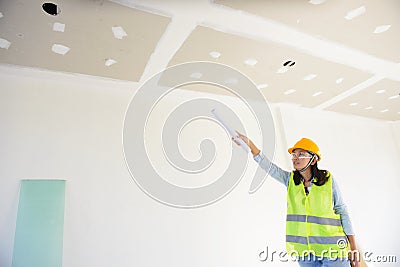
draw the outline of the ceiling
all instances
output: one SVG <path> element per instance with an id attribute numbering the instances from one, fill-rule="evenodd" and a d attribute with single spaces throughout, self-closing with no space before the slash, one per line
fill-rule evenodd
<path id="1" fill-rule="evenodd" d="M 400 0 L 256 0 L 250 1 L 228 0 L 157 0 L 117 0 L 113 1 L 99 0 L 72 0 L 47 2 L 58 4 L 59 15 L 48 15 L 42 8 L 43 0 L 1 0 L 0 5 L 0 63 L 17 68 L 21 66 L 72 73 L 76 73 L 140 83 L 169 66 L 190 61 L 214 61 L 231 66 L 251 78 L 268 101 L 274 103 L 289 103 L 319 110 L 326 110 L 389 121 L 400 121 L 400 24 Z M 293 66 L 282 66 L 288 61 L 294 62 Z M 213 91 L 212 87 L 203 87 Z"/>

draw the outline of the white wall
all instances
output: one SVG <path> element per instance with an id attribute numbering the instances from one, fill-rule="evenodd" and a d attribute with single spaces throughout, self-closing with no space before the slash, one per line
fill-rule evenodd
<path id="1" fill-rule="evenodd" d="M 400 151 L 400 121 L 396 122 L 394 122 L 391 124 L 392 130 L 393 138 L 397 146 L 398 151 Z"/>
<path id="2" fill-rule="evenodd" d="M 259 261 L 258 254 L 268 246 L 270 250 L 284 251 L 285 188 L 269 178 L 260 190 L 251 196 L 247 193 L 256 164 L 250 160 L 248 170 L 240 183 L 227 197 L 212 205 L 197 209 L 178 209 L 163 205 L 144 194 L 130 176 L 124 161 L 122 141 L 122 128 L 125 111 L 136 89 L 136 84 L 94 79 L 90 77 L 14 68 L 2 66 L 0 76 L 1 85 L 0 94 L 0 184 L 0 266 L 11 266 L 12 252 L 19 193 L 19 181 L 26 178 L 62 178 L 67 180 L 65 217 L 63 266 L 245 266 L 261 266 L 269 263 Z M 363 247 L 381 253 L 400 254 L 395 237 L 400 235 L 395 225 L 400 216 L 395 206 L 399 184 L 397 177 L 399 170 L 399 149 L 394 145 L 400 128 L 387 123 L 330 113 L 274 106 L 277 140 L 276 162 L 284 168 L 290 168 L 290 161 L 285 148 L 302 136 L 309 136 L 319 143 L 324 156 L 321 166 L 330 170 L 338 180 L 351 212 L 357 236 Z M 214 97 L 232 104 L 233 100 L 227 97 Z M 274 266 L 293 266 L 274 260 Z M 256 131 L 251 125 L 249 132 Z M 260 141 L 254 133 L 254 140 Z"/>

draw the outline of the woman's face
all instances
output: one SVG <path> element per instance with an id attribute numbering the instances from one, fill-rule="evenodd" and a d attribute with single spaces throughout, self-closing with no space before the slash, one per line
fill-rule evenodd
<path id="1" fill-rule="evenodd" d="M 305 150 L 301 149 L 294 149 L 292 152 L 292 160 L 293 166 L 296 170 L 300 170 L 307 166 L 307 165 L 312 157 L 312 155 Z"/>

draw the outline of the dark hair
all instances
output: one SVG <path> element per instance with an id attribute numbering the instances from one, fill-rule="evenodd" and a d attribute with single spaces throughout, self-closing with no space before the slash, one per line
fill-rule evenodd
<path id="1" fill-rule="evenodd" d="M 331 175 L 330 174 L 327 170 L 322 170 L 318 169 L 317 162 L 313 165 L 310 165 L 312 176 L 313 177 L 315 178 L 313 184 L 318 185 L 316 186 L 321 186 L 325 184 L 327 182 Z M 295 185 L 299 185 L 302 181 L 302 177 L 300 173 L 300 171 L 296 170 L 295 172 L 294 170 L 294 175 L 293 177 Z"/>

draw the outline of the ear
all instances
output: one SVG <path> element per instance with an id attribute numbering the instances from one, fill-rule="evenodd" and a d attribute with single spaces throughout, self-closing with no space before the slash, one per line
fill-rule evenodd
<path id="1" fill-rule="evenodd" d="M 318 157 L 319 156 L 314 155 L 312 161 L 311 165 L 315 165 L 317 161 Z"/>

